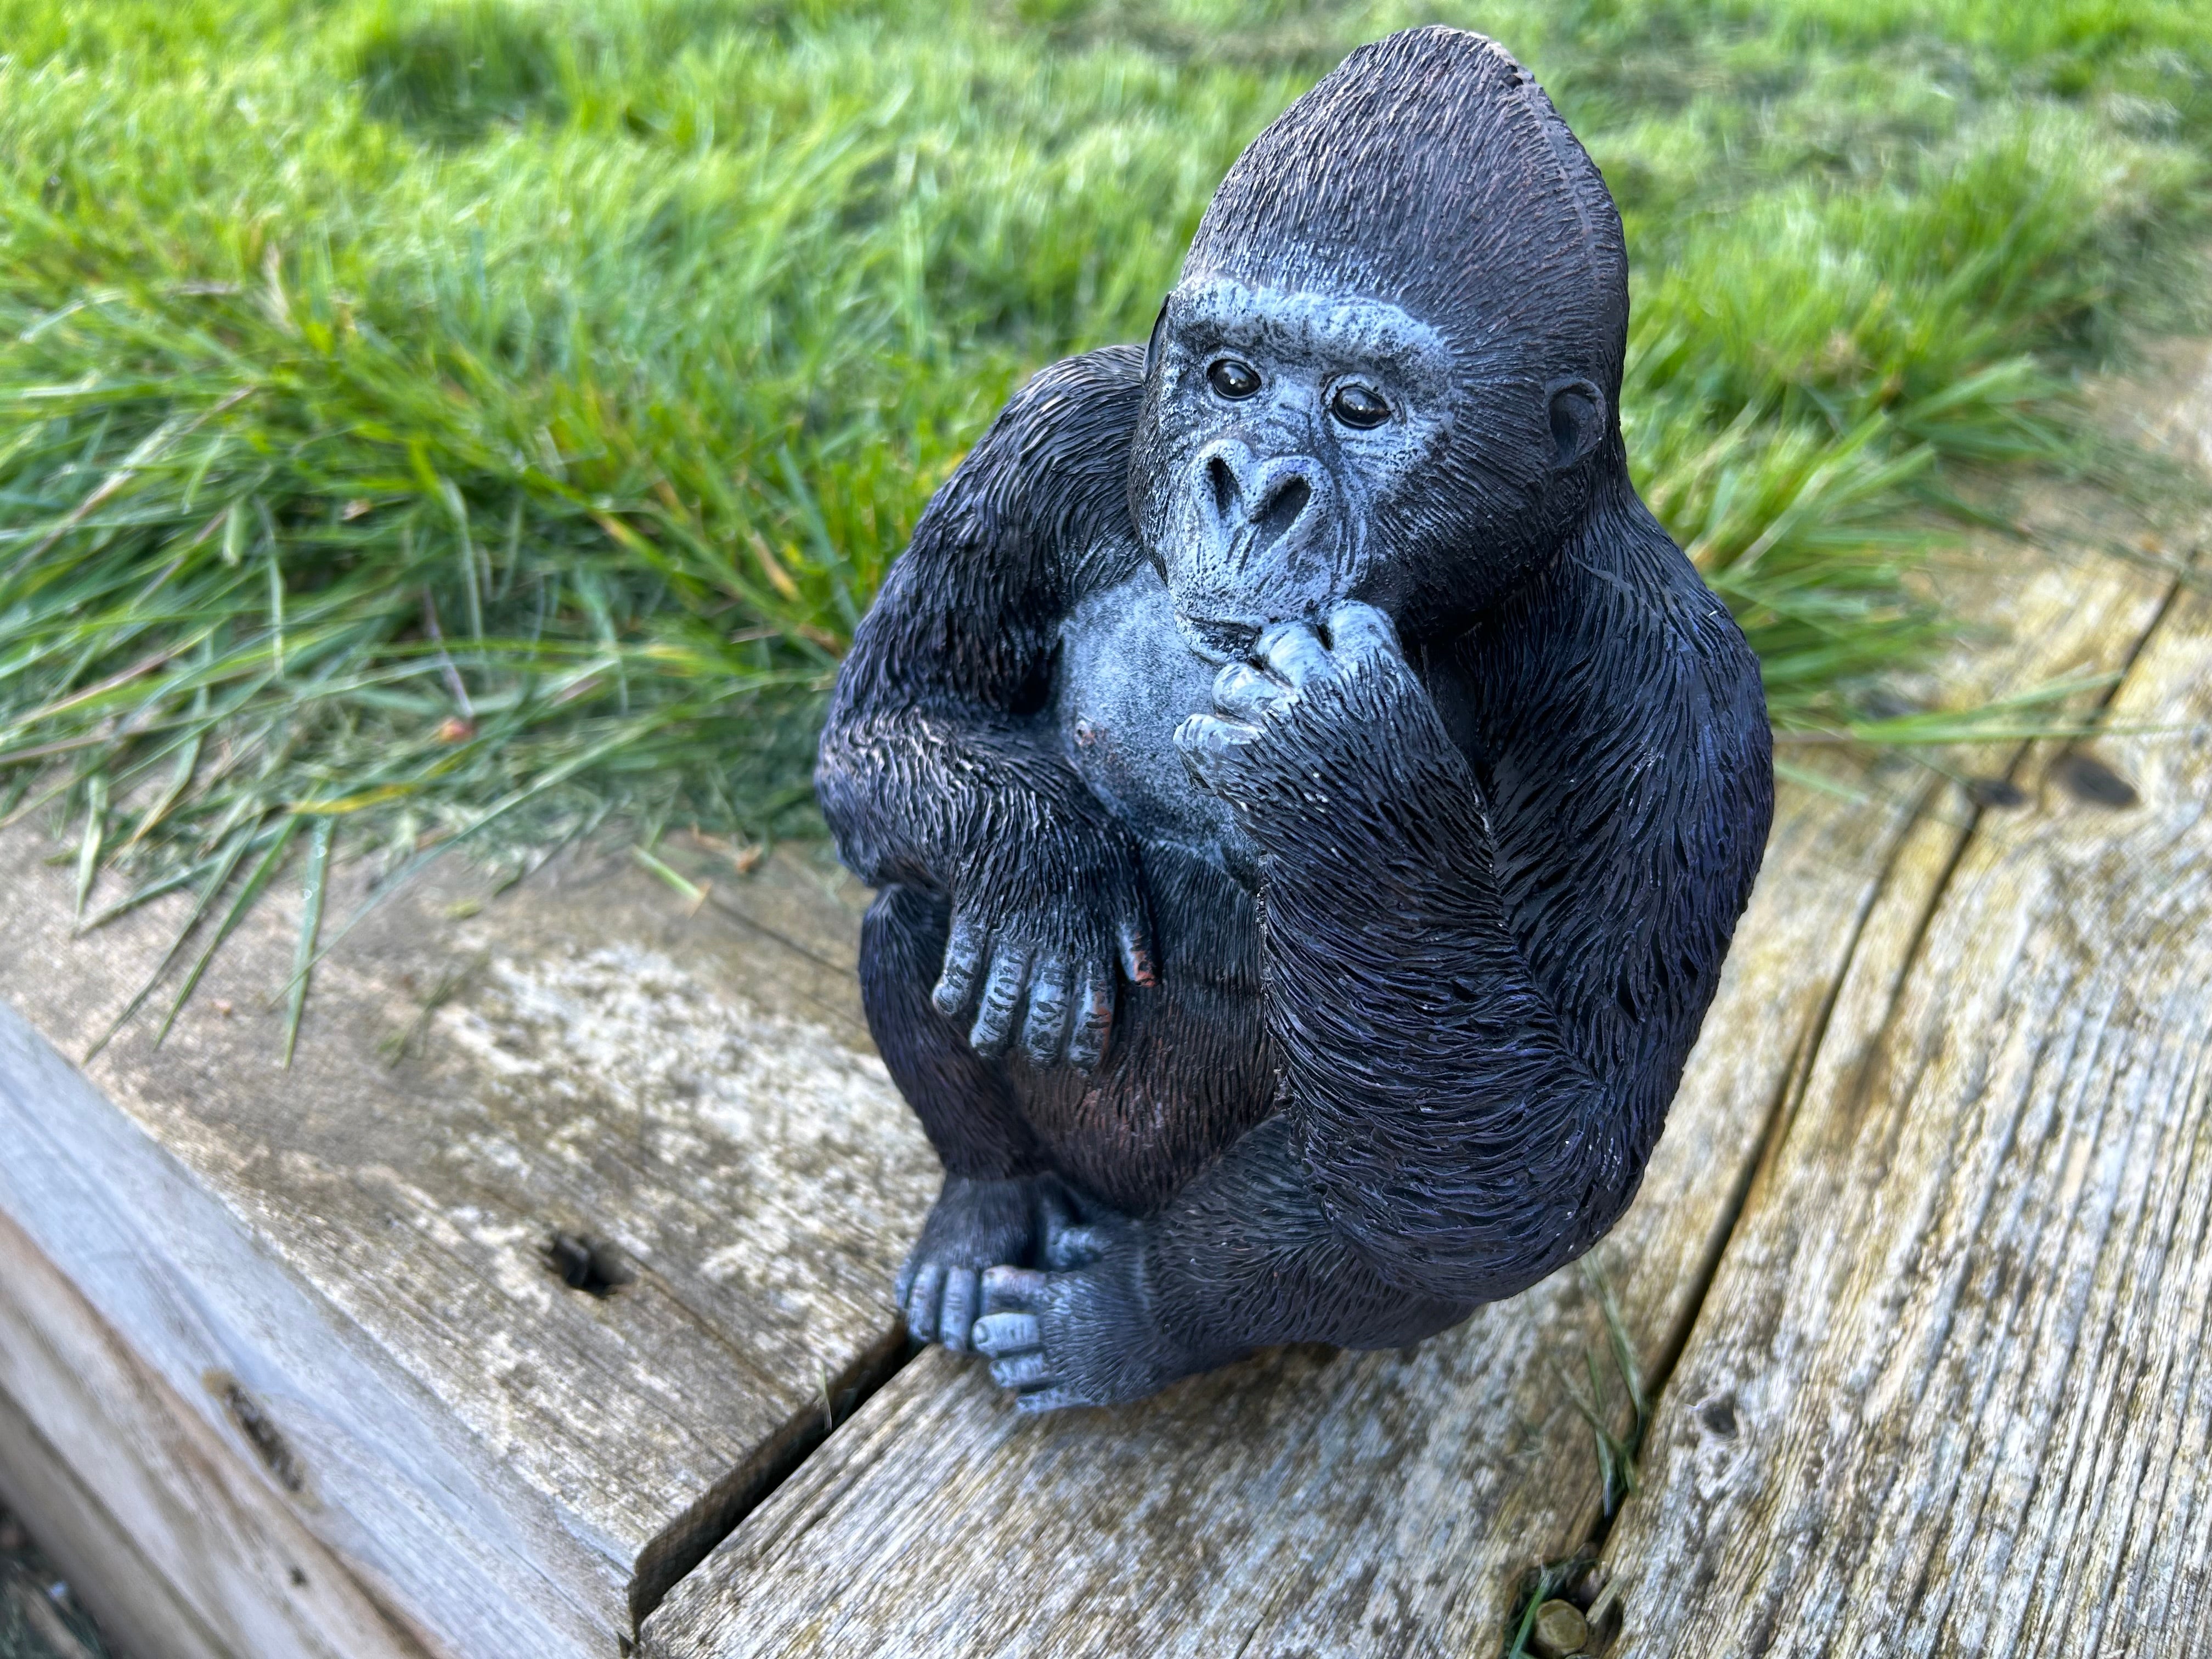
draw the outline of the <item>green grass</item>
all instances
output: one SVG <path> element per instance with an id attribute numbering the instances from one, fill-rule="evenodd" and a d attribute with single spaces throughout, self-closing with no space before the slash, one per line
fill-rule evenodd
<path id="1" fill-rule="evenodd" d="M 84 908 L 187 885 L 214 937 L 269 883 L 373 853 L 392 872 L 459 836 L 541 842 L 619 812 L 647 845 L 672 823 L 750 840 L 805 828 L 812 723 L 841 647 L 923 504 L 1021 376 L 1065 352 L 1143 333 L 1213 184 L 1244 141 L 1356 41 L 1431 17 L 1487 29 L 1534 66 L 1606 170 L 1628 226 L 1636 301 L 1625 411 L 1640 484 L 1750 631 L 1782 729 L 1881 734 L 1881 684 L 1944 633 L 1912 586 L 1913 566 L 1966 519 L 1958 479 L 2066 463 L 2085 440 L 2065 386 L 2160 298 L 2163 256 L 2196 230 L 2212 146 L 2212 24 L 2172 0 L 1522 1 L 1429 6 L 1060 0 L 945 7 L 686 0 L 0 0 L 0 814 L 42 803 L 68 827 Z"/>

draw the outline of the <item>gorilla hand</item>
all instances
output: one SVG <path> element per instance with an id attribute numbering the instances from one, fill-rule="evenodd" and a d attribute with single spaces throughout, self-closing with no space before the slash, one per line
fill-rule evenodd
<path id="1" fill-rule="evenodd" d="M 953 916 L 933 1006 L 948 1018 L 959 1018 L 974 1006 L 969 1043 L 981 1055 L 1000 1054 L 1018 1032 L 1023 1052 L 1040 1067 L 1061 1059 L 1082 1072 L 1095 1066 L 1103 1054 L 1114 1012 L 1116 967 L 1135 986 L 1157 982 L 1134 854 L 1116 835 L 1083 825 L 1056 826 L 1046 845 L 1011 860 L 1000 846 L 984 848 L 970 876 L 953 885 Z M 1010 837 L 1014 848 L 1036 837 Z"/>
<path id="2" fill-rule="evenodd" d="M 1474 782 L 1405 656 L 1389 619 L 1371 605 L 1349 602 L 1336 608 L 1327 620 L 1328 643 L 1309 623 L 1279 623 L 1260 635 L 1253 663 L 1232 663 L 1220 672 L 1213 689 L 1218 714 L 1189 715 L 1177 728 L 1175 741 L 1196 781 L 1231 805 L 1264 854 L 1331 819 L 1346 827 L 1357 816 L 1363 845 L 1372 848 L 1419 830 L 1405 812 L 1425 790 L 1442 787 L 1472 799 Z"/>

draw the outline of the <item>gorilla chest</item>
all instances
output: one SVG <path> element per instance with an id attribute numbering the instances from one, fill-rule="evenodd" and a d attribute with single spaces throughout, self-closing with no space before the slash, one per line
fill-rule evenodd
<path id="1" fill-rule="evenodd" d="M 1176 628 L 1170 593 L 1151 566 L 1143 564 L 1134 576 L 1081 600 L 1064 621 L 1054 700 L 1058 727 L 1068 760 L 1095 793 L 1140 842 L 1174 845 L 1234 872 L 1249 870 L 1250 851 L 1228 806 L 1193 782 L 1172 740 L 1175 729 L 1186 715 L 1211 710 L 1216 666 L 1192 653 Z"/>

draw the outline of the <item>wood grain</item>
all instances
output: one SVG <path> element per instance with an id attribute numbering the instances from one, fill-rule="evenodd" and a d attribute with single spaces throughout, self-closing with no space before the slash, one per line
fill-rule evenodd
<path id="1" fill-rule="evenodd" d="M 9 1504 L 40 1516 L 42 1543 L 112 1636 L 137 1653 L 223 1659 L 231 1655 L 307 1652 L 333 1659 L 422 1659 L 422 1649 L 386 1620 L 370 1595 L 269 1489 L 258 1469 L 123 1344 L 76 1289 L 11 1223 L 0 1217 L 0 1327 L 10 1335 L 0 1348 L 0 1488 Z M 20 1061 L 23 1033 L 3 1009 L 0 1042 Z"/>
<path id="2" fill-rule="evenodd" d="M 275 994 L 290 969 L 292 916 L 276 902 L 238 935 L 162 1047 L 137 1020 L 88 1069 L 96 1091 L 63 1089 L 19 1042 L 0 1065 L 0 1207 L 18 1254 L 65 1280 L 129 1362 L 424 1646 L 459 1656 L 616 1654 L 656 1599 L 902 1352 L 885 1287 L 933 1186 L 933 1162 L 866 1042 L 852 983 L 857 891 L 831 871 L 786 856 L 748 882 L 724 866 L 704 903 L 691 903 L 628 859 L 569 860 L 497 899 L 459 861 L 373 913 L 319 971 L 296 1065 L 282 1071 Z M 173 918 L 157 911 L 72 941 L 68 878 L 40 839 L 20 831 L 0 842 L 0 896 L 15 947 L 0 963 L 0 994 L 64 1053 L 81 1057 L 148 969 Z M 23 1429 L 0 1439 L 0 1483 L 14 1479 L 34 1438 L 54 1449 L 92 1498 L 138 1525 L 189 1510 L 130 1498 L 91 1400 L 0 1383 Z M 596 1242 L 629 1283 L 604 1297 L 568 1288 L 544 1254 L 556 1231 Z M 156 1528 L 146 1559 L 189 1601 L 180 1534 Z M 0 1311 L 0 1345 L 59 1342 L 36 1308 Z M 297 1633 L 229 1646 L 238 1653 L 325 1652 Z M 180 1490 L 149 1461 L 137 1484 Z M 108 1389 L 109 1419 L 137 1396 Z M 365 876 L 329 908 L 344 917 Z M 259 1571 L 241 1544 L 234 1577 Z"/>
<path id="3" fill-rule="evenodd" d="M 935 1352 L 899 1375 L 683 1584 L 645 1626 L 645 1651 L 659 1659 L 768 1654 L 1475 1654 L 1497 1651 L 1523 1571 L 1587 1540 L 1601 1510 L 1596 1457 L 1566 1389 L 1606 1340 L 1589 1284 L 1570 1271 L 1407 1354 L 1273 1353 L 1127 1410 L 1019 1420 L 976 1371 Z M 1892 866 L 1919 839 L 1955 848 L 1970 819 L 1961 793 L 1895 765 L 1875 777 L 1838 780 L 1861 799 L 1789 787 L 1761 881 L 1638 1203 L 1595 1257 L 1647 1364 L 1678 1348 L 1784 1092 L 1826 1024 L 1832 994 L 1881 896 L 1904 890 Z M 2150 623 L 2165 584 L 2112 563 L 2012 556 L 1966 573 L 1960 602 L 1976 615 L 2011 624 L 2009 639 L 1963 654 L 1950 694 L 1962 702 L 2123 663 Z"/>
<path id="4" fill-rule="evenodd" d="M 2093 749 L 2141 795 L 2130 809 L 2083 799 L 2075 751 L 2038 752 L 2022 773 L 2033 805 L 1986 818 L 1962 850 L 1923 841 L 1899 864 L 1899 890 L 1941 884 L 1935 908 L 1885 902 L 1894 924 L 1861 950 L 1801 1102 L 1754 1191 L 1666 1396 L 1643 1492 L 1609 1539 L 1606 1556 L 1625 1592 L 1626 1652 L 2172 1656 L 2212 1653 L 2212 604 L 2181 597 L 2134 665 L 2111 711 L 2117 730 Z"/>

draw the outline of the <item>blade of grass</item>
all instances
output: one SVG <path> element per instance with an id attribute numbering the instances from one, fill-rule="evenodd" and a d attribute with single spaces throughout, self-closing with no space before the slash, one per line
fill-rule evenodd
<path id="1" fill-rule="evenodd" d="M 216 955 L 275 875 L 302 819 L 294 815 L 283 818 L 270 846 L 249 873 L 211 937 L 189 968 L 155 1035 L 155 1046 L 161 1044 Z"/>
<path id="2" fill-rule="evenodd" d="M 336 819 L 325 816 L 316 820 L 309 842 L 303 878 L 302 915 L 287 1001 L 283 1063 L 288 1070 L 292 1062 L 312 975 L 325 901 Z"/>
<path id="3" fill-rule="evenodd" d="M 99 872 L 107 804 L 107 779 L 103 775 L 96 775 L 88 783 L 85 822 L 77 857 L 72 924 L 81 932 L 85 907 Z"/>
<path id="4" fill-rule="evenodd" d="M 696 907 L 703 902 L 705 896 L 702 889 L 641 846 L 634 844 L 629 850 L 634 860 Z"/>
<path id="5" fill-rule="evenodd" d="M 85 1063 L 89 1064 L 143 1005 L 230 880 L 244 854 L 259 833 L 259 820 L 232 830 L 212 861 L 208 878 L 191 912 L 172 937 L 170 944 L 137 992 L 86 1053 Z"/>

